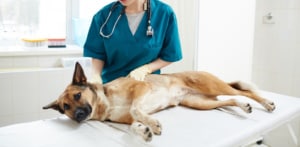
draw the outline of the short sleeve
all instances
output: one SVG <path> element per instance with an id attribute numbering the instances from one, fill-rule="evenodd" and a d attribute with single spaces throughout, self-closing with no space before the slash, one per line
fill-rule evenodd
<path id="1" fill-rule="evenodd" d="M 169 62 L 173 62 L 178 61 L 182 59 L 182 55 L 180 39 L 179 35 L 178 26 L 175 14 L 172 12 L 170 15 L 168 22 L 168 26 L 166 32 L 165 38 L 164 39 L 162 49 L 159 56 L 161 59 Z"/>
<path id="2" fill-rule="evenodd" d="M 83 56 L 88 57 L 90 57 L 103 60 L 103 61 L 106 60 L 106 56 L 104 44 L 103 39 L 103 37 L 99 34 L 101 21 L 100 18 L 101 13 L 96 13 L 98 14 L 95 14 L 92 20 L 88 33 L 86 41 L 84 45 L 84 47 Z"/>

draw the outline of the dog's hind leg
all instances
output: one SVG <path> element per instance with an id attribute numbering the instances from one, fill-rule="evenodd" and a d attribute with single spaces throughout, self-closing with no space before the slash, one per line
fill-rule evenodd
<path id="1" fill-rule="evenodd" d="M 252 111 L 250 104 L 240 102 L 234 99 L 232 99 L 221 101 L 215 99 L 217 98 L 207 97 L 206 96 L 199 94 L 195 94 L 195 93 L 193 94 L 188 94 L 180 103 L 180 105 L 188 107 L 195 109 L 202 110 L 208 110 L 218 108 L 224 106 L 235 106 L 239 107 L 244 111 L 247 113 L 251 113 Z"/>
<path id="2" fill-rule="evenodd" d="M 273 102 L 261 97 L 255 92 L 255 88 L 252 86 L 246 83 L 238 81 L 239 82 L 233 82 L 228 84 L 237 91 L 238 91 L 238 94 L 241 95 L 245 96 L 254 100 L 261 104 L 262 106 L 270 112 L 274 111 L 275 107 L 275 104 Z"/>
<path id="3" fill-rule="evenodd" d="M 238 82 L 227 83 L 221 80 L 215 76 L 211 74 L 204 72 L 188 72 L 190 73 L 185 73 L 173 74 L 173 76 L 177 77 L 183 81 L 187 87 L 188 87 L 195 90 L 199 93 L 210 96 L 215 97 L 221 95 L 240 95 L 245 96 L 254 100 L 258 102 L 259 103 L 270 112 L 272 112 L 275 108 L 275 104 L 272 102 L 266 99 L 261 97 L 255 92 L 254 87 L 249 84 L 242 82 L 238 81 Z"/>

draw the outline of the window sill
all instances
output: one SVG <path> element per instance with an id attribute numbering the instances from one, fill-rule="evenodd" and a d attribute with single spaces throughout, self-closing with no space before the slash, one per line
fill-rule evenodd
<path id="1" fill-rule="evenodd" d="M 44 56 L 61 55 L 80 54 L 82 54 L 83 49 L 81 47 L 74 45 L 67 45 L 67 47 L 65 48 L 51 48 L 45 47 L 31 48 L 19 46 L 11 47 L 0 47 L 0 57 L 7 57 L 26 56 Z"/>
<path id="2" fill-rule="evenodd" d="M 83 53 L 83 49 L 81 47 L 74 45 L 67 45 L 67 47 L 65 48 L 46 48 L 48 47 L 30 48 L 32 49 L 21 47 L 9 48 L 5 48 L 5 50 L 0 48 L 0 69 L 4 69 L 5 71 L 10 70 L 29 69 L 46 68 L 50 68 L 63 67 L 64 63 L 63 62 L 65 58 L 82 57 Z"/>

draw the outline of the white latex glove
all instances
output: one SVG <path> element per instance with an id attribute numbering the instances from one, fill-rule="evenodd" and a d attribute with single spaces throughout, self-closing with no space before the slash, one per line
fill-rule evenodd
<path id="1" fill-rule="evenodd" d="M 146 75 L 151 73 L 152 72 L 148 66 L 147 64 L 142 66 L 141 66 L 135 69 L 129 73 L 128 77 L 133 78 L 136 80 L 143 81 L 144 81 L 144 79 Z"/>
<path id="2" fill-rule="evenodd" d="M 89 82 L 94 83 L 102 84 L 103 83 L 102 80 L 101 76 L 97 74 L 93 74 L 91 78 L 91 80 L 89 80 Z"/>

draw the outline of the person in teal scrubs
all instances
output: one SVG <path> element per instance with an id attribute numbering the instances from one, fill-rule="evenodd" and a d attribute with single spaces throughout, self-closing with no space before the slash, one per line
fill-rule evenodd
<path id="1" fill-rule="evenodd" d="M 172 63 L 182 59 L 182 54 L 176 15 L 170 6 L 158 0 L 119 0 L 105 6 L 93 16 L 92 20 L 84 47 L 84 57 L 92 57 L 92 64 L 93 72 L 92 81 L 96 82 L 107 83 L 119 77 L 129 76 L 137 80 L 143 80 L 146 75 L 151 73 L 158 74 L 160 73 L 160 69 Z M 149 36 L 149 29 L 153 29 Z"/>

